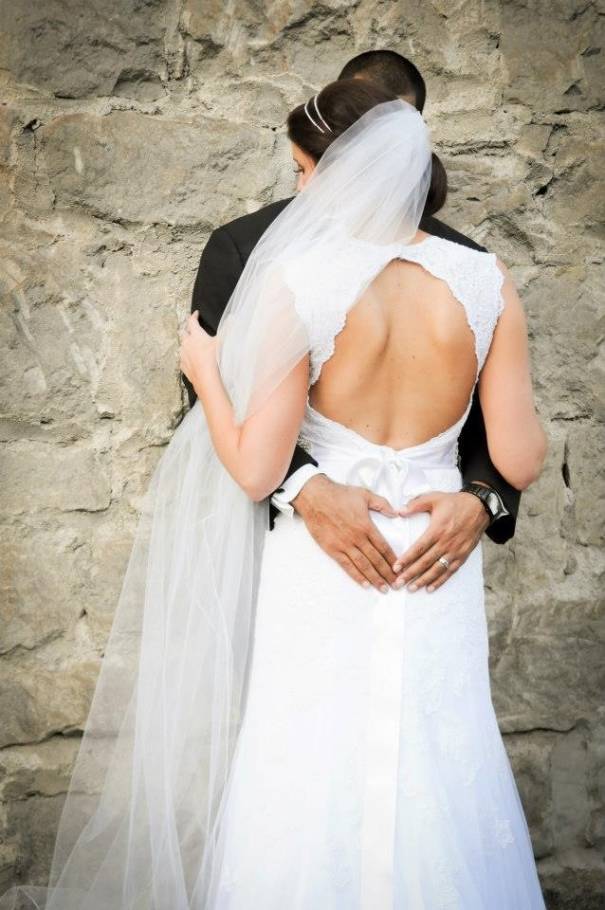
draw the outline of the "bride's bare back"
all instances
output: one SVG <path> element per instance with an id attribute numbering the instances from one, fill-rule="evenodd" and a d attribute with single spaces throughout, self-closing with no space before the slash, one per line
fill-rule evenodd
<path id="1" fill-rule="evenodd" d="M 263 463 L 258 499 L 276 487 L 283 478 L 300 428 L 306 399 L 315 410 L 377 444 L 400 450 L 423 443 L 462 421 L 470 401 L 479 365 L 478 391 L 485 424 L 489 454 L 497 470 L 515 487 L 522 490 L 539 475 L 546 449 L 545 436 L 534 407 L 529 366 L 526 319 L 516 289 L 504 267 L 493 256 L 432 236 L 418 234 L 413 244 L 374 245 L 360 240 L 335 246 L 329 252 L 321 245 L 286 263 L 284 274 L 309 340 L 309 352 L 276 390 L 274 397 L 248 421 L 245 443 L 249 463 Z M 367 289 L 358 297 L 357 293 L 367 280 Z"/>
<path id="2" fill-rule="evenodd" d="M 477 363 L 473 336 L 463 306 L 457 301 L 446 283 L 432 275 L 419 264 L 403 260 L 393 260 L 379 274 L 349 313 L 345 327 L 337 337 L 333 356 L 323 366 L 320 378 L 310 390 L 310 404 L 324 415 L 347 426 L 371 441 L 398 449 L 421 443 L 453 425 L 465 412 L 474 383 Z"/>

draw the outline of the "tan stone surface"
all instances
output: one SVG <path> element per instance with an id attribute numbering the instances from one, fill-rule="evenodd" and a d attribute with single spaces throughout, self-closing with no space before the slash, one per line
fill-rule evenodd
<path id="1" fill-rule="evenodd" d="M 485 544 L 493 699 L 526 810 L 549 908 L 597 909 L 605 884 L 605 636 L 603 526 L 604 484 L 603 240 L 605 139 L 602 120 L 605 50 L 598 4 L 573 0 L 323 0 L 284 0 L 266 5 L 252 0 L 109 0 L 98 5 L 72 0 L 0 0 L 0 330 L 4 343 L 0 366 L 1 513 L 0 726 L 0 889 L 15 877 L 42 882 L 48 867 L 54 831 L 119 590 L 146 484 L 186 405 L 178 370 L 178 328 L 187 311 L 202 246 L 215 225 L 292 192 L 293 179 L 282 127 L 288 109 L 335 76 L 344 62 L 357 51 L 385 45 L 409 54 L 425 73 L 430 91 L 426 115 L 450 177 L 451 193 L 443 218 L 498 253 L 515 274 L 528 315 L 536 393 L 552 446 L 540 481 L 524 495 L 516 539 L 504 547 Z"/>

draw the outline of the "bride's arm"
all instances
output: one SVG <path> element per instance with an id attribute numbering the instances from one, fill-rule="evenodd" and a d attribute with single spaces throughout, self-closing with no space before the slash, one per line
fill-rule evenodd
<path id="1" fill-rule="evenodd" d="M 526 319 L 524 311 L 513 281 L 500 261 L 498 265 L 506 276 L 501 290 L 504 306 L 495 329 L 490 349 L 479 378 L 479 396 L 485 421 L 489 454 L 494 465 L 507 481 L 518 490 L 523 490 L 536 480 L 541 471 L 547 450 L 547 438 L 535 409 L 531 378 Z"/>
<path id="2" fill-rule="evenodd" d="M 261 501 L 269 496 L 282 482 L 290 464 L 304 414 L 308 389 L 309 360 L 307 355 L 301 359 L 259 409 L 240 426 L 235 423 L 232 405 L 222 383 L 216 357 L 216 340 L 201 329 L 194 312 L 188 322 L 190 334 L 184 336 L 181 347 L 181 368 L 192 384 L 204 409 L 209 429 L 216 452 L 226 469 L 252 500 Z"/>

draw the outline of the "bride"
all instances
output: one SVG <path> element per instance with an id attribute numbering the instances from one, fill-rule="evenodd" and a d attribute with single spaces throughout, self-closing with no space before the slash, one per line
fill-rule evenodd
<path id="1" fill-rule="evenodd" d="M 48 888 L 22 887 L 0 904 L 65 910 L 544 910 L 524 813 L 491 703 L 481 544 L 443 586 L 433 591 L 395 586 L 385 594 L 358 585 L 317 546 L 299 516 L 281 517 L 269 533 L 267 496 L 282 482 L 297 441 L 308 448 L 332 480 L 366 486 L 391 504 L 372 518 L 398 553 L 424 532 L 427 514 L 406 514 L 406 501 L 424 491 L 460 489 L 456 444 L 477 382 L 493 463 L 510 483 L 523 490 L 540 474 L 546 438 L 534 410 L 523 311 L 513 283 L 497 258 L 417 230 L 431 180 L 431 148 L 426 126 L 415 108 L 368 83 L 333 83 L 287 118 L 301 190 L 261 238 L 247 264 L 214 339 L 191 316 L 181 346 L 181 365 L 200 398 L 178 428 L 152 477 L 61 820 Z"/>

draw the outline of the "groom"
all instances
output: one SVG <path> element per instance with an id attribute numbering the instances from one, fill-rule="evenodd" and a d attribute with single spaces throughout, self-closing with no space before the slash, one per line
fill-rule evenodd
<path id="1" fill-rule="evenodd" d="M 457 570 L 474 548 L 485 530 L 493 541 L 501 543 L 513 537 L 520 495 L 497 471 L 489 456 L 483 417 L 476 391 L 473 404 L 459 440 L 459 455 L 464 487 L 457 493 L 432 492 L 415 498 L 407 511 L 428 511 L 432 517 L 425 533 L 403 554 L 395 554 L 370 519 L 369 510 L 380 506 L 381 499 L 365 488 L 341 485 L 330 480 L 307 452 L 297 446 L 284 484 L 271 497 L 270 518 L 272 528 L 277 511 L 291 514 L 294 509 L 303 519 L 314 540 L 358 583 L 369 583 L 386 592 L 400 574 L 406 584 L 438 588 Z M 214 335 L 223 312 L 251 252 L 265 230 L 291 200 L 286 198 L 226 224 L 212 233 L 203 252 L 194 287 L 191 310 L 199 310 L 199 320 L 204 329 Z M 338 77 L 369 79 L 416 106 L 421 113 L 426 99 L 426 86 L 418 69 L 408 60 L 392 50 L 364 52 L 348 62 Z M 483 248 L 435 218 L 425 215 L 419 229 L 476 249 Z M 191 406 L 197 395 L 185 379 Z M 450 563 L 447 570 L 439 560 L 444 555 Z"/>

